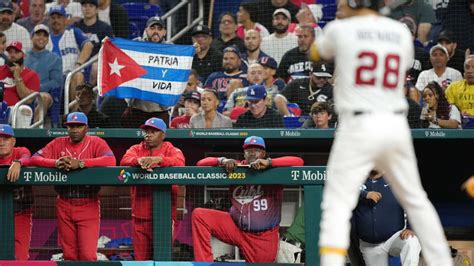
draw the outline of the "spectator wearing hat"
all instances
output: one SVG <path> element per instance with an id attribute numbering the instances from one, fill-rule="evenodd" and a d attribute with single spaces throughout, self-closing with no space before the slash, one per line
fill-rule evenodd
<path id="1" fill-rule="evenodd" d="M 310 129 L 311 128 L 326 129 L 332 127 L 331 124 L 332 114 L 333 114 L 331 105 L 327 102 L 316 102 L 311 106 L 311 110 L 310 113 L 311 118 L 306 120 L 301 127 L 302 128 Z"/>
<path id="2" fill-rule="evenodd" d="M 129 128 L 134 128 L 138 127 L 151 117 L 158 117 L 162 119 L 167 123 L 169 123 L 169 118 L 168 107 L 154 102 L 131 98 L 126 100 L 128 106 L 124 111 L 121 117 L 121 126 Z M 135 40 L 158 43 L 162 43 L 165 41 L 166 33 L 166 25 L 162 19 L 158 16 L 155 16 L 148 19 L 145 30 L 145 36 L 136 38 Z M 122 110 L 116 107 L 122 107 L 123 100 L 112 97 L 107 97 L 106 107 L 114 114 L 120 110 Z M 115 116 L 115 114 L 110 116 Z"/>
<path id="3" fill-rule="evenodd" d="M 449 55 L 447 50 L 443 45 L 437 44 L 430 49 L 430 60 L 433 68 L 421 72 L 419 76 L 415 86 L 417 90 L 410 90 L 410 97 L 417 102 L 419 102 L 423 91 L 427 84 L 432 81 L 436 81 L 444 90 L 453 82 L 460 80 L 462 80 L 462 74 L 457 70 L 446 66 L 449 59 Z"/>
<path id="4" fill-rule="evenodd" d="M 271 35 L 264 37 L 261 44 L 261 49 L 270 56 L 274 58 L 278 64 L 280 62 L 283 56 L 287 51 L 296 47 L 297 45 L 297 39 L 296 35 L 289 33 L 288 29 L 291 21 L 291 16 L 288 10 L 282 8 L 274 10 L 272 24 L 274 31 Z"/>
<path id="5" fill-rule="evenodd" d="M 91 56 L 92 56 L 98 53 L 101 46 L 102 40 L 106 37 L 110 37 L 110 38 L 114 36 L 112 28 L 110 25 L 98 19 L 98 4 L 97 0 L 80 0 L 82 13 L 83 18 L 79 21 L 75 23 L 75 27 L 77 27 L 83 31 L 92 43 L 94 46 Z"/>
<path id="6" fill-rule="evenodd" d="M 285 88 L 282 93 L 275 96 L 275 104 L 280 113 L 285 116 L 291 116 L 287 106 L 288 103 L 295 103 L 299 105 L 304 115 L 309 114 L 311 106 L 316 102 L 327 102 L 332 101 L 333 95 L 333 87 L 328 80 L 332 77 L 331 71 L 332 67 L 330 64 L 323 62 L 315 62 L 311 65 L 313 69 L 310 73 L 310 78 L 297 79 L 290 82 Z"/>
<path id="7" fill-rule="evenodd" d="M 282 92 L 286 84 L 285 84 L 283 80 L 277 77 L 276 78 L 276 73 L 278 65 L 275 59 L 271 57 L 261 57 L 258 61 L 259 64 L 262 65 L 266 73 L 265 77 L 264 84 L 267 89 L 268 90 L 279 93 Z"/>
<path id="8" fill-rule="evenodd" d="M 238 117 L 234 128 L 284 128 L 283 117 L 276 111 L 272 108 L 268 107 L 269 98 L 267 98 L 267 93 L 266 88 L 262 85 L 256 85 L 250 87 L 247 91 L 247 95 L 246 99 L 248 102 L 249 110 Z"/>
<path id="9" fill-rule="evenodd" d="M 140 143 L 132 146 L 127 150 L 120 163 L 121 166 L 126 166 L 139 167 L 144 170 L 152 172 L 154 168 L 160 167 L 185 166 L 185 158 L 181 150 L 168 141 L 164 141 L 166 134 L 167 127 L 165 122 L 159 118 L 154 117 L 149 119 L 140 127 L 143 131 L 144 140 Z M 153 229 L 152 211 L 153 207 L 152 194 L 152 186 L 131 186 L 132 216 L 132 233 L 135 256 L 135 260 L 151 260 L 153 252 Z M 173 229 L 176 219 L 176 210 L 178 186 L 173 184 L 172 189 L 172 219 Z"/>
<path id="10" fill-rule="evenodd" d="M 37 73 L 29 68 L 25 67 L 24 63 L 25 53 L 24 54 L 22 43 L 18 41 L 14 41 L 9 43 L 6 48 L 9 63 L 2 66 L 0 66 L 0 80 L 4 85 L 4 101 L 6 101 L 9 106 L 14 106 L 17 102 L 33 93 L 40 91 L 40 79 Z M 17 116 L 16 127 L 28 127 L 31 123 L 31 119 L 33 116 L 33 111 L 29 105 L 31 102 L 25 104 L 20 106 Z M 41 95 L 44 101 L 47 101 L 48 95 L 43 92 Z M 35 117 L 35 121 L 41 118 Z"/>
<path id="11" fill-rule="evenodd" d="M 171 121 L 170 128 L 176 128 L 180 129 L 185 128 L 190 128 L 190 121 L 191 117 L 199 112 L 201 97 L 200 93 L 197 91 L 193 91 L 185 94 L 184 95 L 184 115 L 178 116 L 176 117 Z"/>
<path id="12" fill-rule="evenodd" d="M 208 78 L 204 84 L 204 88 L 208 89 L 212 89 L 217 92 L 220 103 L 218 110 L 220 113 L 225 105 L 225 104 L 230 93 L 237 88 L 239 88 L 247 86 L 246 75 L 241 69 L 241 54 L 237 47 L 233 46 L 230 46 L 224 49 L 222 64 L 224 71 L 218 71 L 211 74 Z"/>
<path id="13" fill-rule="evenodd" d="M 290 20 L 293 22 L 297 22 L 296 17 L 297 11 L 298 13 L 299 8 L 289 0 L 260 0 L 255 3 L 256 8 L 259 12 L 258 21 L 268 29 L 272 29 L 272 19 L 273 19 L 270 15 L 274 13 L 278 9 L 282 8 L 288 10 L 292 15 Z"/>
<path id="14" fill-rule="evenodd" d="M 29 32 L 25 28 L 14 22 L 15 18 L 14 9 L 13 3 L 9 0 L 0 1 L 0 31 L 4 33 L 6 37 L 7 41 L 11 42 L 12 41 L 17 41 L 22 42 L 26 52 L 31 49 L 31 42 Z"/>
<path id="15" fill-rule="evenodd" d="M 164 43 L 165 41 L 167 31 L 166 29 L 166 25 L 165 21 L 160 18 L 162 17 L 156 16 L 155 16 L 148 19 L 146 25 L 145 31 L 144 33 L 144 37 L 138 37 L 133 40 L 136 40 L 145 41 L 157 43 Z"/>
<path id="16" fill-rule="evenodd" d="M 111 127 L 112 123 L 110 121 L 109 117 L 103 113 L 97 110 L 97 93 L 94 89 L 93 85 L 89 83 L 84 83 L 79 85 L 76 89 L 76 99 L 68 105 L 71 112 L 83 112 L 87 116 L 88 120 L 88 124 L 89 128 L 104 128 Z"/>
<path id="17" fill-rule="evenodd" d="M 301 25 L 311 25 L 314 30 L 316 38 L 322 36 L 323 32 L 321 28 L 318 24 L 319 20 L 321 20 L 323 16 L 322 5 L 318 4 L 308 4 L 302 3 L 301 7 L 296 16 L 298 23 L 291 23 L 289 27 L 288 31 L 292 33 L 297 33 Z"/>
<path id="18" fill-rule="evenodd" d="M 281 214 L 283 195 L 283 185 L 242 185 L 230 185 L 229 190 L 231 205 L 229 212 L 203 208 L 195 208 L 192 213 L 192 234 L 195 260 L 199 262 L 213 262 L 215 257 L 212 251 L 211 242 L 212 236 L 226 243 L 237 246 L 244 254 L 246 262 L 253 263 L 274 263 L 277 256 L 279 241 L 279 226 L 281 219 Z M 206 157 L 197 162 L 197 166 L 206 166 L 221 167 L 228 173 L 234 172 L 238 166 L 248 166 L 252 169 L 259 172 L 272 167 L 280 167 L 301 166 L 305 163 L 301 158 L 293 156 L 287 156 L 275 158 L 268 157 L 264 139 L 258 136 L 250 136 L 245 139 L 242 147 L 244 160 L 241 161 L 224 157 Z"/>
<path id="19" fill-rule="evenodd" d="M 27 29 L 28 32 L 32 32 L 34 27 L 39 24 L 48 25 L 47 17 L 46 16 L 45 0 L 30 0 L 29 3 L 29 11 L 30 15 L 27 17 L 22 18 L 16 21 L 16 23 L 22 26 Z"/>
<path id="20" fill-rule="evenodd" d="M 53 5 L 48 12 L 49 16 L 50 38 L 51 42 L 49 42 L 45 48 L 62 57 L 63 75 L 67 75 L 71 71 L 85 63 L 89 58 L 94 47 L 92 43 L 80 29 L 76 27 L 67 27 L 67 14 L 65 8 L 61 5 Z M 77 72 L 72 77 L 69 89 L 69 102 L 75 99 L 75 89 L 77 85 L 84 82 L 84 74 L 81 72 Z"/>
<path id="21" fill-rule="evenodd" d="M 258 8 L 249 3 L 241 3 L 239 7 L 239 11 L 237 13 L 237 20 L 239 24 L 236 31 L 237 36 L 245 41 L 245 36 L 247 31 L 252 29 L 258 31 L 263 38 L 269 35 L 267 28 L 261 24 L 257 22 L 258 17 L 257 16 Z"/>
<path id="22" fill-rule="evenodd" d="M 248 66 L 254 63 L 257 63 L 258 59 L 262 57 L 268 57 L 268 55 L 261 50 L 262 39 L 259 32 L 251 29 L 247 31 L 245 36 L 244 41 L 246 52 L 241 53 L 241 57 L 242 63 L 241 68 L 243 72 L 247 72 Z"/>
<path id="23" fill-rule="evenodd" d="M 218 94 L 215 90 L 211 89 L 204 89 L 201 93 L 201 111 L 197 114 L 193 115 L 190 120 L 190 128 L 232 128 L 232 123 L 229 117 L 223 115 L 217 111 L 219 104 Z"/>
<path id="24" fill-rule="evenodd" d="M 114 36 L 122 38 L 129 38 L 129 19 L 127 11 L 120 5 L 111 1 L 113 0 L 98 0 L 98 14 L 99 20 L 100 20 L 112 26 Z"/>
<path id="25" fill-rule="evenodd" d="M 225 48 L 229 46 L 234 45 L 238 47 L 240 51 L 244 52 L 245 48 L 244 41 L 236 35 L 237 25 L 237 18 L 235 14 L 228 11 L 224 11 L 219 17 L 219 28 L 220 36 L 212 41 L 212 47 L 217 50 L 222 52 Z"/>
<path id="26" fill-rule="evenodd" d="M 73 25 L 83 31 L 92 43 L 94 47 L 91 54 L 91 57 L 98 53 L 103 41 L 105 37 L 114 37 L 112 27 L 108 24 L 98 19 L 98 4 L 97 0 L 81 0 L 82 19 Z M 89 81 L 91 84 L 96 85 L 97 81 L 98 64 L 96 61 L 92 66 L 90 73 Z"/>
<path id="27" fill-rule="evenodd" d="M 223 114 L 231 117 L 231 119 L 235 122 L 238 116 L 247 110 L 246 106 L 247 102 L 246 100 L 247 90 L 254 85 L 263 85 L 266 75 L 264 68 L 259 63 L 254 63 L 249 66 L 247 75 L 247 79 L 249 86 L 244 87 L 240 87 L 234 90 L 229 94 L 228 99 L 224 107 Z M 271 100 L 268 102 L 269 106 L 273 105 L 273 102 Z M 267 95 L 271 95 L 270 94 L 267 90 Z M 268 97 L 271 98 L 271 96 Z"/>
<path id="28" fill-rule="evenodd" d="M 67 19 L 67 26 L 72 25 L 77 22 L 80 21 L 83 16 L 82 12 L 81 11 L 81 4 L 78 2 L 70 0 L 53 0 L 53 2 L 49 3 L 46 4 L 46 10 L 50 10 L 51 7 L 56 6 L 63 6 L 65 10 Z"/>
<path id="29" fill-rule="evenodd" d="M 440 44 L 446 48 L 448 52 L 449 58 L 447 65 L 447 66 L 457 70 L 462 73 L 463 73 L 464 69 L 464 62 L 466 55 L 466 51 L 459 49 L 457 44 L 451 31 L 447 30 L 443 30 L 440 34 L 438 38 L 438 44 Z"/>
<path id="30" fill-rule="evenodd" d="M 211 73 L 219 71 L 222 69 L 222 60 L 223 56 L 222 52 L 216 49 L 211 46 L 212 40 L 212 35 L 210 30 L 207 26 L 203 25 L 198 25 L 193 28 L 192 33 L 192 40 L 193 44 L 196 48 L 196 53 L 193 58 L 192 68 L 196 70 L 200 76 L 200 80 L 203 84 L 206 81 Z"/>
<path id="31" fill-rule="evenodd" d="M 100 214 L 100 207 L 99 196 L 100 186 L 92 185 L 72 185 L 70 186 L 56 186 L 55 189 L 58 194 L 56 202 L 59 242 L 62 247 L 64 260 L 69 261 L 97 261 L 97 243 L 99 236 Z M 84 168 L 114 166 L 116 165 L 116 159 L 108 144 L 101 137 L 87 135 L 88 127 L 88 120 L 86 115 L 80 111 L 68 114 L 66 122 L 68 137 L 57 137 L 33 155 L 31 161 L 32 165 L 40 167 L 55 168 L 61 171 L 76 171 Z"/>
<path id="32" fill-rule="evenodd" d="M 46 49 L 46 47 L 49 41 L 49 28 L 43 24 L 36 25 L 31 33 L 31 39 L 33 46 L 31 50 L 26 53 L 25 66 L 35 71 L 39 75 L 40 81 L 40 89 L 44 107 L 44 112 L 46 113 L 49 107 L 52 105 L 53 101 L 51 94 L 53 89 L 58 89 L 62 87 L 62 60 L 58 55 Z"/>
<path id="33" fill-rule="evenodd" d="M 101 105 L 101 111 L 110 117 L 112 121 L 122 121 L 117 127 L 125 127 L 134 128 L 138 127 L 146 120 L 151 117 L 159 117 L 168 123 L 169 121 L 168 107 L 153 102 L 136 99 L 128 99 L 124 100 L 111 96 L 106 96 Z M 158 16 L 154 16 L 147 20 L 144 36 L 135 38 L 134 40 L 139 41 L 161 43 L 165 41 L 166 33 L 166 23 Z"/>
<path id="34" fill-rule="evenodd" d="M 15 186 L 12 191 L 13 197 L 14 219 L 15 228 L 14 232 L 15 250 L 15 260 L 28 260 L 29 256 L 29 250 L 31 238 L 31 234 L 33 210 L 33 192 L 31 186 Z M 29 166 L 31 153 L 26 147 L 15 147 L 16 141 L 12 127 L 7 124 L 0 124 L 0 165 L 4 167 L 8 167 L 8 171 L 6 175 L 6 180 L 13 183 L 19 179 L 21 167 Z"/>
<path id="35" fill-rule="evenodd" d="M 315 36 L 313 28 L 309 25 L 302 25 L 300 30 L 297 34 L 297 42 L 298 46 L 285 52 L 279 65 L 277 72 L 277 76 L 283 79 L 287 83 L 294 79 L 309 77 L 309 74 L 312 69 L 312 62 L 309 60 L 308 55 L 311 45 L 315 41 Z"/>
<path id="36" fill-rule="evenodd" d="M 182 110 L 184 110 L 184 95 L 185 95 L 190 92 L 197 91 L 201 93 L 203 89 L 201 84 L 199 80 L 199 75 L 198 75 L 196 70 L 192 69 L 191 69 L 185 89 L 183 93 L 178 102 L 173 106 L 172 111 L 171 117 L 175 117 L 180 116 L 183 114 Z"/>

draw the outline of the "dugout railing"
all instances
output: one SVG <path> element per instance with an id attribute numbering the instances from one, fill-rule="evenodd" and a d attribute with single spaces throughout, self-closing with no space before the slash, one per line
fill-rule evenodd
<path id="1" fill-rule="evenodd" d="M 290 167 L 274 168 L 263 171 L 254 171 L 240 167 L 234 174 L 227 174 L 222 168 L 206 167 L 195 167 L 188 166 L 182 167 L 156 168 L 152 173 L 138 168 L 122 167 L 105 167 L 86 169 L 70 172 L 61 172 L 51 168 L 44 168 L 28 167 L 21 170 L 19 181 L 12 184 L 5 180 L 0 180 L 0 212 L 2 216 L 2 222 L 0 226 L 0 241 L 4 248 L 0 249 L 0 260 L 14 260 L 14 251 L 13 196 L 11 190 L 11 186 L 28 185 L 34 186 L 69 185 L 99 185 L 116 186 L 153 185 L 153 226 L 154 246 L 153 261 L 172 261 L 171 242 L 171 184 L 186 185 L 214 185 L 225 186 L 233 184 L 278 184 L 292 186 L 304 186 L 304 200 L 308 206 L 305 212 L 305 224 L 314 226 L 306 226 L 305 231 L 306 247 L 306 265 L 318 265 L 318 257 L 317 246 L 319 229 L 317 225 L 320 219 L 320 203 L 322 195 L 322 185 L 326 176 L 325 167 Z M 6 176 L 7 167 L 0 169 L 0 175 Z"/>
<path id="2" fill-rule="evenodd" d="M 468 217 L 474 212 L 472 201 L 460 188 L 465 179 L 474 173 L 474 157 L 470 155 L 474 147 L 474 130 L 412 129 L 412 134 L 423 185 L 429 197 L 435 203 L 449 240 L 474 240 L 474 225 Z M 335 130 L 270 129 L 194 130 L 187 130 L 168 130 L 166 139 L 182 150 L 186 158 L 186 165 L 194 165 L 199 159 L 209 156 L 225 156 L 234 158 L 242 155 L 242 142 L 245 137 L 255 135 L 265 138 L 269 156 L 294 155 L 304 158 L 306 167 L 300 169 L 323 170 L 323 168 L 311 167 L 311 165 L 326 165 Z M 156 181 L 160 185 L 173 184 L 225 185 L 239 183 L 255 182 L 257 177 L 259 183 L 272 182 L 305 187 L 305 202 L 311 202 L 312 207 L 306 216 L 306 224 L 316 225 L 307 231 L 309 241 L 305 248 L 309 251 L 306 262 L 317 262 L 317 232 L 312 232 L 311 229 L 318 230 L 320 192 L 322 188 L 322 181 L 293 180 L 288 172 L 291 168 L 276 168 L 259 173 L 249 173 L 245 179 L 237 180 L 232 179 L 212 180 L 170 180 Z M 90 129 L 88 134 L 102 137 L 109 143 L 119 162 L 128 147 L 142 140 L 143 136 L 141 129 Z M 67 131 L 63 129 L 16 129 L 17 146 L 27 146 L 33 153 L 45 145 L 53 138 L 67 135 Z M 117 167 L 108 169 L 104 168 L 89 169 L 69 174 L 68 182 L 72 182 L 76 177 L 86 173 L 101 177 L 101 173 L 111 173 L 110 177 L 102 177 L 93 181 L 106 185 L 131 185 L 119 183 L 118 172 L 125 168 Z M 7 237 L 12 227 L 10 216 L 3 217 L 4 211 L 9 210 L 9 205 L 0 204 L 3 221 L 0 236 Z M 155 173 L 171 171 L 185 172 L 200 171 L 212 171 L 223 173 L 222 169 L 188 167 L 155 170 Z M 156 186 L 155 200 L 169 200 L 169 186 Z M 169 240 L 158 244 L 161 248 L 155 258 L 161 260 L 170 255 L 170 251 L 161 247 L 171 247 Z M 1 193 L 2 203 L 7 203 L 10 198 L 6 181 L 1 179 L 0 188 L 6 193 Z M 154 221 L 162 223 L 158 228 L 170 228 L 170 219 L 161 216 Z M 139 180 L 132 184 L 151 184 L 155 181 Z M 169 209 L 160 209 L 156 213 L 165 213 L 169 218 Z M 0 250 L 0 255 L 11 254 L 12 250 Z M 0 239 L 1 243 L 12 243 L 10 239 Z M 127 167 L 128 172 L 140 170 Z M 7 169 L 0 169 L 4 176 Z M 22 180 L 15 185 L 24 184 Z M 278 173 L 287 173 L 283 177 Z M 49 168 L 44 171 L 55 171 Z M 167 203 L 159 206 L 169 206 Z M 267 175 L 272 178 L 263 178 Z"/>

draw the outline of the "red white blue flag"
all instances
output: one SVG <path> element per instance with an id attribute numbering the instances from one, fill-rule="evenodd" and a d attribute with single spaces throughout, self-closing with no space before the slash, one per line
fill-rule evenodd
<path id="1" fill-rule="evenodd" d="M 128 98 L 134 98 L 158 103 L 164 106 L 172 106 L 177 103 L 186 86 L 192 64 L 193 56 L 195 51 L 193 46 L 189 45 L 159 44 L 150 42 L 134 41 L 118 38 L 114 38 L 105 40 L 99 53 L 98 86 L 100 95 L 107 96 L 112 96 L 123 99 Z"/>

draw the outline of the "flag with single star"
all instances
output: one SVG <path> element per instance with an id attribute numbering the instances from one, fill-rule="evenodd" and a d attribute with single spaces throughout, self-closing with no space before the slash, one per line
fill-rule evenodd
<path id="1" fill-rule="evenodd" d="M 99 52 L 98 69 L 98 87 L 100 95 L 107 96 L 112 96 L 123 99 L 130 98 L 139 99 L 154 102 L 166 106 L 174 106 L 179 100 L 181 95 L 185 89 L 190 72 L 194 53 L 194 47 L 190 45 L 161 44 L 149 42 L 135 41 L 118 38 L 106 39 Z"/>

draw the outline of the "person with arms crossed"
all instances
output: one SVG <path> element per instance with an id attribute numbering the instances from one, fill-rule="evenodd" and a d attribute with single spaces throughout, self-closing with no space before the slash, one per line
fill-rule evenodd
<path id="1" fill-rule="evenodd" d="M 228 213 L 212 209 L 196 208 L 192 214 L 192 231 L 195 260 L 209 262 L 214 260 L 211 247 L 211 235 L 224 242 L 238 246 L 243 253 L 247 262 L 254 263 L 274 262 L 277 255 L 279 239 L 279 226 L 281 218 L 281 213 L 283 194 L 283 185 L 232 185 L 229 189 L 232 205 Z M 276 158 L 268 158 L 266 152 L 266 146 L 263 138 L 256 136 L 250 136 L 245 139 L 243 146 L 245 160 L 239 161 L 223 157 L 208 157 L 198 161 L 197 166 L 221 166 L 228 172 L 233 172 L 238 165 L 249 165 L 254 170 L 263 170 L 273 167 L 303 166 L 304 162 L 300 157 L 288 156 Z"/>
<path id="2" fill-rule="evenodd" d="M 150 171 L 157 167 L 181 166 L 185 166 L 185 159 L 181 150 L 175 147 L 169 141 L 164 141 L 167 127 L 164 121 L 160 118 L 152 117 L 140 126 L 144 134 L 144 139 L 141 143 L 134 145 L 127 150 L 120 163 L 121 166 L 127 166 L 140 167 L 145 170 Z M 153 250 L 152 247 L 153 242 L 152 229 L 153 222 L 152 217 L 152 186 L 131 186 L 132 212 L 132 223 L 133 227 L 132 231 L 133 242 L 135 254 L 135 260 L 148 260 L 152 259 Z M 173 228 L 176 218 L 176 205 L 178 189 L 178 185 L 172 185 L 172 208 Z"/>
<path id="3" fill-rule="evenodd" d="M 344 265 L 349 239 L 351 210 L 356 206 L 359 190 L 371 169 L 376 168 L 385 173 L 386 180 L 390 182 L 395 194 L 411 219 L 413 227 L 422 244 L 424 257 L 429 265 L 452 266 L 452 261 L 440 221 L 421 184 L 417 163 L 406 115 L 408 107 L 404 94 L 405 73 L 411 66 L 414 56 L 413 42 L 409 30 L 400 22 L 381 16 L 377 11 L 378 1 L 341 0 L 338 4 L 338 12 L 345 14 L 344 18 L 328 23 L 325 28 L 323 37 L 316 40 L 311 49 L 311 60 L 318 60 L 320 56 L 327 60 L 335 58 L 337 77 L 334 90 L 335 106 L 339 116 L 339 124 L 328 162 L 328 177 L 323 190 L 322 212 L 319 243 L 322 266 L 333 266 Z"/>
<path id="4" fill-rule="evenodd" d="M 32 216 L 33 194 L 31 186 L 15 186 L 13 191 L 14 221 L 15 260 L 28 260 L 29 256 L 29 250 L 31 238 L 32 220 Z M 21 166 L 29 166 L 31 152 L 26 147 L 15 147 L 16 141 L 12 127 L 7 124 L 0 124 L 0 165 L 4 165 L 9 166 L 6 179 L 11 182 L 16 182 L 19 178 Z"/>
<path id="5" fill-rule="evenodd" d="M 359 239 L 359 247 L 367 266 L 388 266 L 389 256 L 400 256 L 402 265 L 418 265 L 421 248 L 418 239 L 410 228 L 409 224 L 405 220 L 405 212 L 391 191 L 390 184 L 385 181 L 381 173 L 376 170 L 371 170 L 365 183 L 361 186 L 358 205 L 354 211 L 354 225 L 356 234 Z"/>
<path id="6" fill-rule="evenodd" d="M 96 261 L 97 242 L 99 237 L 100 209 L 99 196 L 100 186 L 82 185 L 69 186 L 56 186 L 55 189 L 58 194 L 56 206 L 59 240 L 63 250 L 64 260 L 73 261 Z M 88 120 L 86 115 L 80 111 L 68 114 L 66 123 L 68 136 L 56 138 L 34 154 L 31 160 L 33 166 L 53 168 L 68 172 L 93 167 L 116 166 L 115 156 L 107 143 L 99 137 L 87 135 L 88 127 Z"/>

